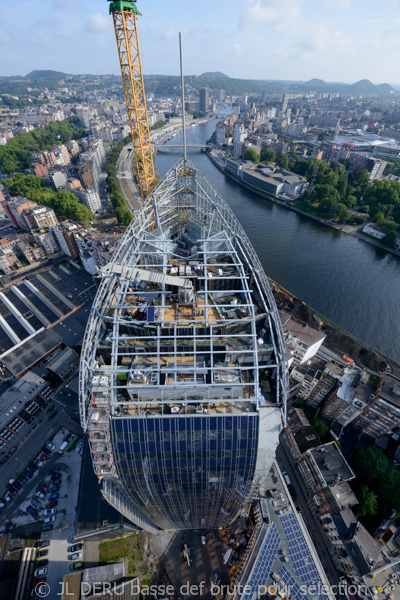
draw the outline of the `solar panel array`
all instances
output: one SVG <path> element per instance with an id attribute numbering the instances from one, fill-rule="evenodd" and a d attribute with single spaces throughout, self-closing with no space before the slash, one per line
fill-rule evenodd
<path id="1" fill-rule="evenodd" d="M 279 571 L 278 574 L 281 579 L 285 584 L 294 600 L 307 600 L 307 597 L 302 590 L 301 592 L 300 585 L 296 581 L 289 571 L 287 570 L 285 566 L 282 566 Z"/>
<path id="2" fill-rule="evenodd" d="M 291 562 L 295 573 L 307 587 L 322 585 L 322 582 L 297 519 L 295 515 L 292 513 L 280 517 L 280 522 L 282 526 L 286 539 Z M 321 594 L 320 596 L 323 600 L 327 600 L 325 595 Z"/>
<path id="3" fill-rule="evenodd" d="M 273 523 L 256 558 L 255 564 L 250 577 L 247 583 L 248 589 L 248 593 L 244 594 L 241 600 L 253 600 L 254 597 L 258 597 L 258 589 L 265 586 L 269 577 L 270 577 L 272 566 L 275 560 L 280 543 L 280 537 L 276 525 Z"/>

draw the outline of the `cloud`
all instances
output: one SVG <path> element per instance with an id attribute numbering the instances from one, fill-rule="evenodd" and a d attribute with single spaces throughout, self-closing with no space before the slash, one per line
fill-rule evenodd
<path id="1" fill-rule="evenodd" d="M 57 9 L 64 10 L 73 10 L 77 7 L 77 3 L 76 0 L 53 0 L 53 4 Z"/>
<path id="2" fill-rule="evenodd" d="M 172 40 L 173 39 L 178 38 L 178 31 L 174 28 L 169 28 L 163 32 L 163 37 L 168 40 Z"/>
<path id="3" fill-rule="evenodd" d="M 326 6 L 337 9 L 345 9 L 349 8 L 352 4 L 352 0 L 326 0 L 325 3 Z"/>
<path id="4" fill-rule="evenodd" d="M 236 56 L 241 56 L 243 53 L 243 49 L 241 45 L 237 43 L 234 46 L 234 52 Z"/>
<path id="5" fill-rule="evenodd" d="M 107 16 L 101 13 L 97 13 L 91 16 L 88 21 L 86 25 L 86 30 L 92 33 L 102 33 L 111 29 L 111 19 Z"/>
<path id="6" fill-rule="evenodd" d="M 241 16 L 240 27 L 247 28 L 264 24 L 275 24 L 279 22 L 290 20 L 299 16 L 301 6 L 306 0 L 285 0 L 285 3 L 280 0 L 245 0 L 243 11 Z"/>

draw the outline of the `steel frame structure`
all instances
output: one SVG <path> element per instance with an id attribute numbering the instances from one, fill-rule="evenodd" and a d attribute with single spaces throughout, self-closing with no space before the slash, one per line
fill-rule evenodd
<path id="1" fill-rule="evenodd" d="M 81 419 L 83 427 L 87 429 L 92 397 L 90 390 L 90 380 L 94 374 L 110 374 L 110 417 L 121 402 L 120 392 L 122 387 L 117 376 L 129 372 L 129 368 L 118 363 L 122 358 L 132 356 L 132 347 L 149 344 L 143 355 L 156 365 L 169 356 L 176 356 L 168 371 L 175 375 L 182 368 L 177 363 L 177 356 L 192 356 L 195 364 L 203 342 L 210 340 L 211 376 L 214 382 L 215 371 L 221 371 L 221 365 L 214 365 L 214 358 L 218 353 L 218 340 L 223 338 L 227 344 L 241 337 L 242 347 L 230 347 L 231 356 L 243 355 L 243 348 L 253 357 L 251 381 L 232 382 L 231 387 L 247 390 L 245 395 L 230 399 L 234 402 L 243 402 L 252 399 L 258 409 L 259 369 L 277 369 L 276 401 L 282 408 L 283 422 L 286 423 L 286 404 L 288 380 L 285 346 L 279 317 L 269 284 L 258 258 L 241 226 L 227 204 L 191 162 L 182 158 L 168 173 L 144 204 L 127 230 L 110 264 L 104 268 L 102 281 L 93 306 L 83 345 L 81 377 Z M 138 296 L 145 298 L 148 290 L 133 291 L 130 280 L 113 274 L 113 266 L 137 266 L 161 273 L 167 273 L 168 259 L 182 257 L 172 251 L 163 251 L 168 242 L 157 237 L 153 231 L 169 228 L 175 235 L 184 230 L 191 215 L 205 221 L 209 232 L 216 231 L 216 235 L 198 241 L 203 244 L 203 258 L 200 263 L 202 274 L 197 277 L 205 287 L 194 294 L 197 299 L 201 298 L 204 317 L 198 332 L 199 319 L 190 315 L 181 322 L 165 317 L 167 291 L 159 288 L 159 299 L 156 307 L 160 315 L 158 323 L 148 323 L 126 318 L 126 312 L 130 305 L 126 299 Z M 246 314 L 241 318 L 225 320 L 223 313 L 233 307 L 226 301 L 217 306 L 209 289 L 210 279 L 206 270 L 211 266 L 215 269 L 228 264 L 213 260 L 213 255 L 221 254 L 221 249 L 213 250 L 207 246 L 224 243 L 223 253 L 230 257 L 229 268 L 236 269 L 237 274 L 231 277 L 225 275 L 213 276 L 213 282 L 223 281 L 227 284 L 225 296 L 242 293 L 243 301 L 239 308 Z M 275 359 L 259 360 L 260 349 L 257 339 L 260 321 L 268 332 L 268 343 Z M 98 365 L 97 349 L 104 345 L 104 337 L 106 329 L 111 347 L 111 365 Z M 138 387 L 136 400 L 125 399 L 123 403 L 140 406 L 147 403 Z M 236 374 L 249 371 L 248 360 L 246 364 L 223 369 Z M 186 351 L 178 350 L 188 337 L 187 327 L 191 328 L 193 341 Z M 214 400 L 215 396 L 210 386 L 204 383 L 197 386 L 204 387 L 204 397 Z M 166 394 L 160 394 L 159 404 L 170 404 L 175 401 Z M 120 333 L 127 328 L 140 328 L 142 333 L 129 335 Z M 254 292 L 261 302 L 257 314 L 254 305 Z M 158 373 L 154 388 L 160 388 L 160 377 Z M 240 333 L 230 332 L 234 326 L 240 326 Z M 148 372 L 156 370 L 149 365 Z M 228 286 L 230 278 L 234 286 Z M 191 402 L 189 393 L 186 402 Z"/>
<path id="2" fill-rule="evenodd" d="M 82 426 L 88 435 L 94 470 L 103 485 L 103 496 L 130 520 L 152 532 L 156 526 L 186 528 L 191 518 L 184 508 L 196 494 L 194 481 L 188 498 L 180 475 L 170 481 L 170 490 L 175 489 L 182 508 L 161 509 L 165 499 L 150 475 L 135 488 L 136 502 L 132 500 L 132 478 L 138 476 L 134 469 L 126 475 L 121 474 L 121 462 L 128 456 L 117 439 L 131 440 L 130 433 L 117 427 L 145 427 L 153 420 L 168 428 L 179 405 L 178 422 L 181 417 L 211 433 L 213 419 L 225 423 L 227 418 L 243 418 L 251 430 L 258 421 L 261 433 L 253 431 L 249 436 L 263 436 L 259 459 L 246 452 L 255 476 L 249 475 L 243 488 L 235 461 L 224 477 L 239 477 L 236 501 L 230 504 L 229 488 L 218 487 L 218 502 L 211 507 L 207 489 L 201 488 L 208 517 L 214 525 L 219 522 L 218 511 L 221 504 L 235 513 L 256 493 L 268 464 L 273 456 L 271 448 L 278 443 L 279 426 L 285 426 L 288 376 L 285 346 L 280 320 L 268 281 L 248 238 L 227 204 L 191 161 L 181 158 L 146 200 L 125 233 L 109 265 L 102 269 L 100 286 L 91 310 L 82 348 L 80 375 L 80 413 Z M 150 505 L 153 501 L 160 507 L 158 516 L 153 522 Z M 150 485 L 152 499 L 148 500 L 143 485 Z M 147 472 L 147 458 L 143 455 L 143 472 Z M 194 500 L 190 507 L 195 513 L 197 504 Z"/>
<path id="3" fill-rule="evenodd" d="M 131 132 L 140 191 L 143 202 L 151 192 L 155 184 L 155 175 L 148 120 L 140 53 L 137 29 L 137 10 L 133 3 L 132 7 L 136 10 L 128 10 L 126 2 L 122 3 L 116 2 L 109 7 L 112 12 L 126 103 Z"/>

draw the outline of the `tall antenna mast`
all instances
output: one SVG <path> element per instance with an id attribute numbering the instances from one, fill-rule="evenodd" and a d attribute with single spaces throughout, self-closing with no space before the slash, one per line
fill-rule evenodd
<path id="1" fill-rule="evenodd" d="M 182 112 L 183 134 L 184 158 L 186 161 L 187 155 L 186 138 L 185 115 L 185 102 L 184 79 L 183 70 L 182 47 L 182 35 L 179 31 L 179 36 L 180 58 L 181 80 L 182 104 Z"/>

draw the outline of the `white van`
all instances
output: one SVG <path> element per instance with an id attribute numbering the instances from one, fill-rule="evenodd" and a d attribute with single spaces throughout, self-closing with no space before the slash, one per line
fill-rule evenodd
<path id="1" fill-rule="evenodd" d="M 68 445 L 68 441 L 64 441 L 60 447 L 58 452 L 62 454 L 65 449 Z"/>

